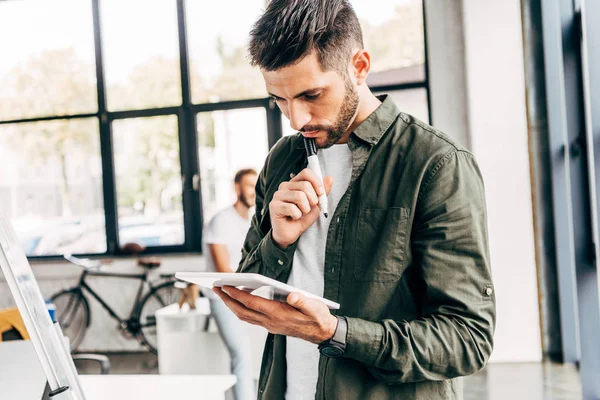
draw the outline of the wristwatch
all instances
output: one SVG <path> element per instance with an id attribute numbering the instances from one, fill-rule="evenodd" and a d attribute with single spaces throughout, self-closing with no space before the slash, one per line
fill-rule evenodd
<path id="1" fill-rule="evenodd" d="M 318 345 L 318 349 L 322 355 L 331 358 L 337 358 L 342 357 L 345 353 L 346 346 L 347 328 L 347 321 L 345 317 L 336 316 L 338 322 L 336 330 L 332 338 L 323 342 Z"/>

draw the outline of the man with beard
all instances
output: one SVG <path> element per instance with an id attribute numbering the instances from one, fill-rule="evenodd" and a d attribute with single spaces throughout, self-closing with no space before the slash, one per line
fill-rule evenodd
<path id="1" fill-rule="evenodd" d="M 348 0 L 272 0 L 251 31 L 249 49 L 251 62 L 260 68 L 268 91 L 298 134 L 281 139 L 271 151 L 258 178 L 256 213 L 245 241 L 239 272 L 259 273 L 340 303 L 342 308 L 332 313 L 323 303 L 292 292 L 285 302 L 270 301 L 230 287 L 213 289 L 241 320 L 265 327 L 270 333 L 265 348 L 258 398 L 269 399 L 457 399 L 463 397 L 460 377 L 481 370 L 491 355 L 495 322 L 495 297 L 490 274 L 484 189 L 477 163 L 471 153 L 438 130 L 399 110 L 388 96 L 375 97 L 366 84 L 372 61 L 363 45 L 362 34 L 356 14 Z M 326 178 L 322 181 L 307 166 L 302 137 L 315 139 Z M 321 214 L 317 196 L 328 193 L 330 219 Z"/>
<path id="2" fill-rule="evenodd" d="M 236 173 L 234 180 L 237 201 L 231 206 L 221 211 L 214 216 L 203 232 L 203 250 L 206 257 L 207 271 L 212 272 L 234 272 L 237 268 L 241 258 L 241 251 L 245 237 L 250 227 L 251 210 L 255 205 L 256 200 L 255 189 L 257 178 L 257 172 L 253 169 L 242 169 Z M 237 400 L 248 400 L 257 398 L 253 377 L 251 352 L 244 325 L 225 305 L 216 295 L 209 290 L 202 289 L 203 294 L 208 297 L 212 314 L 217 324 L 221 336 L 230 353 L 232 373 L 236 376 L 237 382 L 233 390 Z"/>

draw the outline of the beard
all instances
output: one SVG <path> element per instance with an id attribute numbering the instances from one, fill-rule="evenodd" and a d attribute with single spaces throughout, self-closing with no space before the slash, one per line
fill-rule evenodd
<path id="1" fill-rule="evenodd" d="M 254 207 L 255 203 L 254 199 L 248 198 L 243 192 L 238 198 L 238 199 L 245 207 L 250 208 Z"/>
<path id="2" fill-rule="evenodd" d="M 359 98 L 358 93 L 347 76 L 345 82 L 345 93 L 343 101 L 335 123 L 332 125 L 308 125 L 302 128 L 302 132 L 325 131 L 327 135 L 325 143 L 321 144 L 317 143 L 317 147 L 324 149 L 332 146 L 338 142 L 343 137 L 355 116 L 359 105 Z"/>

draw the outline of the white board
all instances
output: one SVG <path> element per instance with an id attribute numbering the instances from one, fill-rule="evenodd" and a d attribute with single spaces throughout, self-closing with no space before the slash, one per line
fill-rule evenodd
<path id="1" fill-rule="evenodd" d="M 55 390 L 65 387 L 70 388 L 59 398 L 70 398 L 76 400 L 85 399 L 74 367 L 73 361 L 64 344 L 62 333 L 56 324 L 52 322 L 39 287 L 25 254 L 19 243 L 15 232 L 5 215 L 0 210 L 0 267 L 3 272 L 25 325 L 51 390 Z"/>

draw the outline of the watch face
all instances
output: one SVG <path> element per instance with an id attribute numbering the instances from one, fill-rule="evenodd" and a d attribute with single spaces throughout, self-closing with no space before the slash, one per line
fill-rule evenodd
<path id="1" fill-rule="evenodd" d="M 333 346 L 324 346 L 326 347 L 322 347 L 321 351 L 323 355 L 332 358 L 337 358 L 343 356 L 343 350 L 337 347 Z"/>

